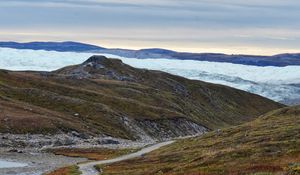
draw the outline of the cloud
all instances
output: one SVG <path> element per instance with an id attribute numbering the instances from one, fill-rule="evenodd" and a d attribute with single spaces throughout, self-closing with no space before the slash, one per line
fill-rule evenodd
<path id="1" fill-rule="evenodd" d="M 244 47 L 256 45 L 259 46 L 268 45 L 268 47 L 281 48 L 295 48 L 300 46 L 299 35 L 300 23 L 297 22 L 300 15 L 300 2 L 295 0 L 252 0 L 248 1 L 232 0 L 142 0 L 41 0 L 11 0 L 9 1 L 0 1 L 0 34 L 9 32 L 11 34 L 4 36 L 8 40 L 40 40 L 44 38 L 51 40 L 65 40 L 98 41 L 100 44 L 102 39 L 115 41 L 119 40 L 131 42 L 129 41 L 149 42 L 155 47 L 160 46 L 160 43 L 169 43 L 169 45 L 181 45 L 178 43 L 183 42 L 194 47 L 202 47 L 206 43 L 212 46 L 220 47 L 220 45 L 242 46 Z M 0 38 L 4 38 L 3 34 Z"/>

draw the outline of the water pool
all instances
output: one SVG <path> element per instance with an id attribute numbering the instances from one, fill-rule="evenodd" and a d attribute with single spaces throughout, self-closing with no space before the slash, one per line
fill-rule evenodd
<path id="1" fill-rule="evenodd" d="M 27 166 L 27 164 L 15 162 L 10 161 L 0 160 L 0 168 L 12 168 L 23 167 Z"/>

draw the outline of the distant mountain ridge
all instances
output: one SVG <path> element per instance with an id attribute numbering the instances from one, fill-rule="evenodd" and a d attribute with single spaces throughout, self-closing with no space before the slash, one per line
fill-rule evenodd
<path id="1" fill-rule="evenodd" d="M 124 57 L 133 58 L 145 59 L 146 58 L 164 58 L 168 59 L 189 60 L 205 61 L 216 62 L 222 62 L 238 64 L 260 66 L 278 66 L 280 67 L 292 65 L 300 66 L 300 53 L 290 54 L 282 54 L 271 56 L 240 55 L 229 55 L 217 53 L 196 53 L 178 52 L 170 50 L 157 48 L 145 49 L 138 50 L 120 49 L 110 49 L 93 45 L 76 42 L 68 41 L 66 42 L 31 42 L 27 43 L 7 42 L 0 42 L 0 47 L 19 49 L 44 50 L 50 51 L 71 52 L 85 52 L 104 53 L 116 55 Z"/>
<path id="2" fill-rule="evenodd" d="M 26 43 L 8 42 L 0 42 L 0 47 L 5 47 L 9 48 L 22 49 L 41 50 L 54 51 L 60 51 L 65 52 L 69 51 L 74 52 L 72 51 L 80 52 L 89 51 L 93 50 L 106 49 L 101 47 L 88 44 L 74 42 L 68 41 L 66 42 L 30 42 Z"/>

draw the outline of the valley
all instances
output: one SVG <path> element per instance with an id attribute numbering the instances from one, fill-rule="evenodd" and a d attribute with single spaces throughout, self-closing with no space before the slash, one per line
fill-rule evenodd
<path id="1" fill-rule="evenodd" d="M 300 1 L 294 0 L 183 0 L 0 0 L 0 175 L 300 175 L 300 22 Z"/>

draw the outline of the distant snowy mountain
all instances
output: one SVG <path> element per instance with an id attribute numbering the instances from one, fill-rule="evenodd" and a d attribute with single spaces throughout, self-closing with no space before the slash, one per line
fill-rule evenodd
<path id="1" fill-rule="evenodd" d="M 164 59 L 147 59 L 127 58 L 105 53 L 86 53 L 68 52 L 46 51 L 42 50 L 34 51 L 36 50 L 0 48 L 0 69 L 19 70 L 31 70 L 48 71 L 55 70 L 68 65 L 78 64 L 81 63 L 91 56 L 96 54 L 100 54 L 112 58 L 119 58 L 125 63 L 135 67 L 166 71 L 167 72 L 185 77 L 191 79 L 202 80 L 208 82 L 226 85 L 261 95 L 276 101 L 284 102 L 287 104 L 298 104 L 300 97 L 300 66 L 289 66 L 281 67 L 269 66 L 265 67 L 226 63 L 202 61 L 188 60 Z"/>
<path id="2" fill-rule="evenodd" d="M 164 58 L 182 60 L 195 60 L 200 61 L 221 62 L 239 64 L 247 65 L 264 66 L 280 66 L 280 67 L 292 65 L 300 65 L 300 54 L 283 54 L 271 56 L 263 56 L 241 55 L 232 55 L 209 53 L 195 53 L 177 52 L 169 50 L 157 48 L 136 50 L 120 49 L 109 49 L 93 45 L 75 42 L 33 42 L 27 43 L 5 42 L 0 42 L 0 47 L 20 49 L 43 50 L 51 51 L 72 52 L 88 52 L 103 53 L 117 55 L 122 57 L 135 58 L 145 59 L 152 58 Z"/>

